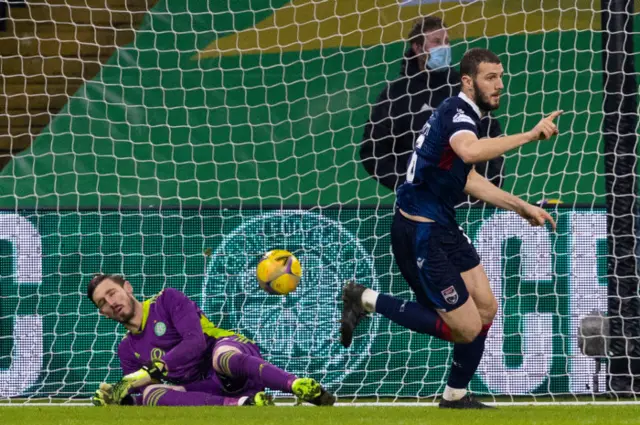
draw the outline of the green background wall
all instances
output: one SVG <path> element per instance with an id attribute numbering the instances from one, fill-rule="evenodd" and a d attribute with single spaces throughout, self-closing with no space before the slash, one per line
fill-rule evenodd
<path id="1" fill-rule="evenodd" d="M 484 1 L 461 9 L 454 4 L 398 7 L 394 0 L 363 1 L 293 2 L 264 0 L 224 2 L 199 0 L 179 1 L 161 0 L 148 16 L 132 44 L 117 51 L 94 80 L 86 83 L 27 151 L 22 153 L 0 173 L 0 205 L 6 207 L 72 207 L 160 205 L 277 205 L 393 204 L 393 195 L 370 179 L 359 163 L 358 146 L 371 105 L 386 82 L 397 77 L 405 44 L 401 39 L 416 16 L 444 8 L 452 32 L 454 60 L 458 60 L 468 47 L 487 46 L 501 55 L 506 69 L 504 101 L 498 115 L 507 134 L 529 129 L 545 114 L 559 107 L 567 111 L 560 121 L 561 135 L 552 141 L 529 145 L 507 157 L 505 187 L 534 202 L 543 197 L 560 197 L 566 202 L 599 203 L 604 200 L 600 136 L 602 93 L 599 18 L 590 1 L 570 2 L 561 14 L 556 1 L 543 15 L 539 2 Z M 381 34 L 378 17 L 401 16 L 403 25 L 388 23 L 390 29 Z M 315 15 L 335 10 L 342 18 L 327 18 L 328 25 L 311 25 Z M 222 50 L 222 46 L 250 46 L 242 50 Z M 322 46 L 315 34 L 327 32 Z M 341 25 L 343 36 L 329 35 Z M 354 21 L 355 11 L 362 9 L 362 19 Z M 212 46 L 221 46 L 222 53 L 211 52 Z M 261 41 L 253 48 L 253 37 Z"/>

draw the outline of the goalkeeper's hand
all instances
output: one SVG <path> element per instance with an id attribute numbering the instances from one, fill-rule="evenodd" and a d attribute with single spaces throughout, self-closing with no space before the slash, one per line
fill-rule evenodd
<path id="1" fill-rule="evenodd" d="M 161 382 L 167 373 L 166 367 L 164 363 L 160 361 L 154 361 L 150 366 L 146 366 L 135 372 L 125 376 L 116 384 L 112 387 L 112 398 L 115 404 L 120 404 L 122 401 L 129 393 L 133 389 L 149 385 L 150 384 Z"/>
<path id="2" fill-rule="evenodd" d="M 97 389 L 91 401 L 96 406 L 104 406 L 116 404 L 113 400 L 113 386 L 109 384 L 105 383 L 101 383 L 98 390 Z"/>

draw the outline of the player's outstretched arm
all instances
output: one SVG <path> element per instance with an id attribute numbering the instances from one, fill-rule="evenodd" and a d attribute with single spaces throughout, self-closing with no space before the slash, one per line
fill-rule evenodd
<path id="1" fill-rule="evenodd" d="M 500 156 L 507 152 L 533 141 L 549 139 L 559 133 L 556 125 L 553 121 L 564 111 L 556 111 L 544 118 L 531 130 L 527 132 L 509 136 L 479 140 L 476 135 L 469 131 L 462 131 L 455 134 L 450 141 L 451 146 L 455 153 L 466 163 L 477 163 L 487 161 Z"/>
<path id="2" fill-rule="evenodd" d="M 533 226 L 542 226 L 548 221 L 555 231 L 556 224 L 551 215 L 541 208 L 530 204 L 515 196 L 497 187 L 490 182 L 474 170 L 469 173 L 465 189 L 465 193 L 499 208 L 513 211 L 517 213 L 526 220 Z"/>

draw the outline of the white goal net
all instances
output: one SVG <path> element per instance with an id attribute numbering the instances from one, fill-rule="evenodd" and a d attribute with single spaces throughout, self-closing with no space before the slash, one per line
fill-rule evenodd
<path id="1" fill-rule="evenodd" d="M 102 318 L 84 294 L 92 273 L 124 273 L 141 299 L 173 286 L 196 300 L 214 323 L 256 339 L 267 359 L 293 373 L 316 377 L 343 400 L 399 401 L 433 397 L 444 390 L 453 353 L 450 344 L 398 327 L 379 315 L 364 322 L 349 350 L 339 344 L 340 288 L 347 278 L 402 298 L 414 299 L 391 257 L 389 234 L 395 195 L 366 172 L 359 157 L 364 128 L 382 89 L 402 76 L 408 34 L 417 19 L 430 14 L 445 19 L 452 48 L 453 67 L 470 47 L 490 48 L 500 56 L 505 70 L 503 102 L 495 115 L 506 135 L 530 129 L 545 113 L 564 108 L 559 136 L 551 142 L 532 144 L 506 155 L 501 171 L 502 187 L 529 201 L 559 199 L 557 231 L 530 227 L 514 214 L 468 204 L 458 209 L 458 221 L 476 245 L 500 306 L 472 390 L 493 400 L 589 400 L 606 389 L 604 366 L 594 389 L 595 360 L 580 353 L 577 336 L 580 319 L 591 312 L 607 310 L 607 234 L 601 128 L 603 95 L 599 5 L 594 1 L 282 0 L 147 0 L 30 0 L 8 4 L 0 44 L 3 86 L 0 121 L 6 131 L 1 148 L 16 155 L 0 171 L 0 400 L 86 400 L 100 384 L 120 378 L 116 348 L 124 329 Z M 269 296 L 258 288 L 253 271 L 262 252 L 276 248 L 289 249 L 301 260 L 304 275 L 299 290 L 287 297 Z M 399 121 L 418 119 L 418 111 L 399 112 Z"/>

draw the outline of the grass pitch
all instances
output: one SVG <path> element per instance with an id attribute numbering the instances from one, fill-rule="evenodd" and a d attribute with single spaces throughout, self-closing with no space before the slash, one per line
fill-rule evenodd
<path id="1" fill-rule="evenodd" d="M 501 407 L 495 410 L 475 411 L 451 411 L 430 407 L 335 407 L 331 408 L 303 407 L 271 407 L 267 408 L 245 407 L 205 407 L 183 408 L 149 407 L 110 407 L 106 408 L 65 406 L 29 407 L 0 407 L 0 424 L 5 425 L 101 425 L 114 424 L 137 425 L 210 425 L 214 424 L 263 425 L 271 424 L 310 425 L 333 425 L 364 424 L 385 425 L 389 424 L 412 425 L 509 425 L 528 424 L 543 425 L 640 424 L 640 405 L 612 405 L 598 406 L 580 405 L 576 406 L 535 406 Z"/>

